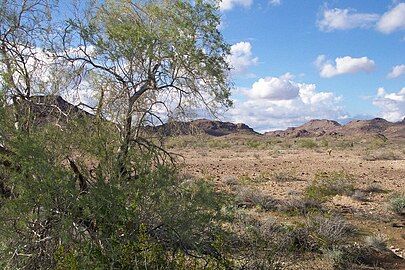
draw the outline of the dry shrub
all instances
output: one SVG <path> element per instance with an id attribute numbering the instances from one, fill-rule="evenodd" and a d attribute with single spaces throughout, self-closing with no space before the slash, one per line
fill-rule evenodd
<path id="1" fill-rule="evenodd" d="M 270 196 L 264 193 L 260 190 L 255 188 L 247 187 L 242 187 L 237 191 L 236 200 L 238 206 L 241 207 L 253 207 L 257 206 L 263 209 L 264 210 L 275 210 L 278 204 L 278 201 Z"/>

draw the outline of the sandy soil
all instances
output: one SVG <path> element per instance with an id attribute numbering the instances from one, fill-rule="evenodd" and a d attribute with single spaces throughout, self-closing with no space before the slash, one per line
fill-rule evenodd
<path id="1" fill-rule="evenodd" d="M 403 217 L 391 211 L 388 202 L 395 193 L 405 193 L 405 159 L 368 161 L 364 157 L 366 150 L 360 148 L 350 149 L 333 149 L 330 156 L 326 148 L 307 149 L 303 148 L 289 149 L 255 149 L 244 146 L 233 146 L 216 148 L 212 147 L 176 147 L 171 151 L 182 154 L 184 163 L 183 172 L 193 175 L 207 177 L 213 180 L 219 189 L 227 189 L 229 181 L 244 182 L 252 180 L 251 184 L 275 198 L 281 200 L 301 196 L 305 189 L 313 180 L 316 174 L 342 171 L 351 175 L 355 189 L 362 191 L 365 197 L 365 201 L 359 201 L 351 196 L 337 195 L 322 203 L 326 208 L 341 214 L 365 234 L 383 234 L 387 236 L 389 247 L 405 258 L 405 221 Z M 295 181 L 277 181 L 276 175 L 295 176 Z M 391 145 L 391 149 L 397 150 L 402 148 L 403 144 Z M 370 187 L 380 187 L 382 191 L 369 191 Z M 279 215 L 269 211 L 268 215 Z M 282 216 L 287 220 L 289 217 Z"/>

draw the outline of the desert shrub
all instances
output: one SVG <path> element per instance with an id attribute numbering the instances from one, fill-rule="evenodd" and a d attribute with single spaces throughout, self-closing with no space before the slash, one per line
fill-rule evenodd
<path id="1" fill-rule="evenodd" d="M 332 261 L 334 269 L 340 270 L 353 269 L 373 269 L 381 263 L 379 251 L 375 251 L 371 248 L 369 246 L 356 243 L 352 244 L 347 244 L 332 248 L 323 250 L 324 255 Z"/>
<path id="2" fill-rule="evenodd" d="M 361 190 L 357 190 L 357 188 L 352 195 L 352 198 L 356 200 L 364 202 L 369 200 L 368 199 L 368 198 L 365 192 Z"/>
<path id="3" fill-rule="evenodd" d="M 224 149 L 229 148 L 231 147 L 230 143 L 224 140 L 218 139 L 211 139 L 213 140 L 209 140 L 207 145 L 208 145 L 209 148 Z"/>
<path id="4" fill-rule="evenodd" d="M 329 174 L 325 173 L 316 173 L 315 178 L 310 185 L 306 188 L 305 193 L 307 197 L 317 200 L 324 200 L 327 196 L 342 195 L 351 195 L 354 189 L 353 180 L 351 176 L 343 172 L 333 172 Z"/>
<path id="5" fill-rule="evenodd" d="M 381 234 L 376 234 L 378 235 L 371 235 L 366 237 L 364 242 L 366 246 L 374 249 L 379 251 L 383 251 L 387 249 L 387 238 L 385 235 Z"/>
<path id="6" fill-rule="evenodd" d="M 398 160 L 402 159 L 401 155 L 393 151 L 389 150 L 379 150 L 374 152 L 366 154 L 363 158 L 368 161 L 385 160 Z"/>
<path id="7" fill-rule="evenodd" d="M 202 268 L 207 263 L 212 267 L 221 269 L 227 264 L 223 242 L 227 234 L 220 225 L 229 220 L 226 211 L 226 198 L 216 193 L 209 182 L 182 176 L 170 163 L 157 163 L 157 152 L 145 150 L 141 152 L 134 148 L 129 154 L 131 161 L 126 164 L 126 170 L 132 173 L 124 178 L 116 166 L 115 139 L 107 129 L 102 132 L 82 132 L 81 128 L 88 130 L 86 126 L 72 126 L 65 131 L 51 128 L 25 136 L 21 135 L 13 138 L 11 142 L 13 155 L 9 157 L 11 166 L 0 165 L 1 177 L 7 177 L 7 184 L 13 188 L 13 196 L 1 200 L 0 209 L 0 216 L 5 217 L 0 224 L 0 269 L 44 269 L 69 267 L 73 269 L 129 269 L 135 267 L 154 269 L 167 269 Z M 81 157 L 67 159 L 73 146 L 76 153 L 82 153 Z M 85 169 L 93 166 L 92 173 L 87 174 Z M 79 134 L 88 134 L 79 140 Z M 71 169 L 74 163 L 75 169 Z"/>
<path id="8" fill-rule="evenodd" d="M 336 146 L 337 148 L 342 149 L 353 148 L 354 146 L 354 142 L 352 141 L 343 140 L 339 140 L 338 142 L 337 140 Z"/>
<path id="9" fill-rule="evenodd" d="M 320 212 L 324 211 L 319 201 L 311 199 L 306 198 L 302 198 L 300 199 L 291 199 L 281 202 L 278 207 L 278 211 L 286 212 L 287 213 L 291 215 L 306 215 Z"/>
<path id="10" fill-rule="evenodd" d="M 336 246 L 341 244 L 345 244 L 351 237 L 355 235 L 357 231 L 354 226 L 349 223 L 344 219 L 340 216 L 324 217 L 320 216 L 316 216 L 308 221 L 308 226 L 315 236 L 317 240 L 318 244 L 324 248 L 328 248 Z"/>
<path id="11" fill-rule="evenodd" d="M 386 192 L 380 184 L 376 183 L 373 183 L 368 185 L 364 188 L 364 192 L 375 193 L 382 193 Z"/>
<path id="12" fill-rule="evenodd" d="M 377 137 L 368 142 L 367 148 L 370 149 L 380 149 L 384 147 L 388 144 L 388 142 L 387 138 L 383 137 Z"/>
<path id="13" fill-rule="evenodd" d="M 234 176 L 226 176 L 223 178 L 223 182 L 228 185 L 231 186 L 235 186 L 239 184 L 238 178 Z"/>
<path id="14" fill-rule="evenodd" d="M 288 182 L 301 181 L 303 180 L 294 175 L 290 173 L 283 172 L 273 173 L 272 179 L 277 182 Z"/>
<path id="15" fill-rule="evenodd" d="M 403 194 L 396 194 L 390 199 L 389 204 L 392 211 L 399 215 L 405 215 L 405 195 Z"/>
<path id="16" fill-rule="evenodd" d="M 313 149 L 319 146 L 318 145 L 313 139 L 301 139 L 300 141 L 299 139 L 298 145 L 303 148 Z"/>
<path id="17" fill-rule="evenodd" d="M 308 251 L 312 252 L 316 251 L 320 248 L 319 247 L 315 239 L 312 237 L 311 232 L 308 226 L 304 225 L 300 226 L 298 226 L 290 228 L 289 229 L 288 233 L 285 234 L 284 243 L 283 247 L 290 252 L 304 252 Z"/>
<path id="18" fill-rule="evenodd" d="M 329 145 L 329 141 L 325 139 L 322 139 L 320 142 L 320 146 L 323 147 L 328 147 Z"/>
<path id="19" fill-rule="evenodd" d="M 272 210 L 276 208 L 279 202 L 270 196 L 264 193 L 260 190 L 255 188 L 247 187 L 242 187 L 237 191 L 236 198 L 236 202 L 239 207 L 243 206 L 244 207 L 255 207 L 255 206 L 259 207 L 264 210 Z"/>
<path id="20" fill-rule="evenodd" d="M 256 149 L 262 146 L 262 142 L 258 140 L 248 140 L 247 142 L 246 140 L 246 145 L 250 148 Z"/>

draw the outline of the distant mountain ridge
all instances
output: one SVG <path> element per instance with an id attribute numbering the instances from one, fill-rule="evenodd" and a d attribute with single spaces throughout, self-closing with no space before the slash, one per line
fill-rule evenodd
<path id="1" fill-rule="evenodd" d="M 189 121 L 187 122 L 173 121 L 154 127 L 153 126 L 153 131 L 157 132 L 164 136 L 192 135 L 205 134 L 218 137 L 227 135 L 232 134 L 259 134 L 245 124 L 241 123 L 234 124 L 230 122 L 226 122 L 204 119 L 198 119 L 196 120 Z"/>
<path id="2" fill-rule="evenodd" d="M 325 135 L 342 136 L 349 136 L 376 135 L 378 134 L 393 138 L 405 138 L 405 119 L 399 122 L 393 123 L 381 118 L 375 118 L 370 120 L 355 120 L 351 121 L 345 125 L 342 125 L 335 121 L 323 119 L 318 119 L 312 120 L 300 126 L 288 128 L 285 130 L 272 131 L 264 133 L 265 136 L 282 137 L 289 137 L 293 138 L 302 137 L 317 137 Z"/>
<path id="3" fill-rule="evenodd" d="M 281 130 L 266 132 L 262 135 L 272 137 L 285 137 L 289 138 L 331 136 L 351 136 L 376 135 L 383 135 L 388 138 L 405 138 L 405 117 L 402 121 L 393 123 L 381 118 L 376 118 L 369 120 L 354 120 L 344 125 L 342 125 L 336 121 L 325 119 L 313 119 L 302 125 Z M 161 125 L 145 127 L 148 132 L 156 132 L 163 136 L 193 135 L 204 134 L 212 136 L 224 136 L 232 134 L 261 135 L 246 124 L 226 122 L 206 119 L 198 119 L 186 122 L 176 121 L 170 121 Z M 36 96 L 31 98 L 27 105 L 30 106 L 35 116 L 35 123 L 40 125 L 51 122 L 60 123 L 66 123 L 70 117 L 92 117 L 92 115 L 80 108 L 68 102 L 59 96 Z"/>

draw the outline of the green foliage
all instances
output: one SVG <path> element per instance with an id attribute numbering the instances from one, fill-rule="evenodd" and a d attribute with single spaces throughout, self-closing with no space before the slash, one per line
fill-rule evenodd
<path id="1" fill-rule="evenodd" d="M 313 149 L 319 146 L 318 145 L 313 139 L 301 139 L 300 141 L 299 139 L 298 145 L 303 148 Z"/>
<path id="2" fill-rule="evenodd" d="M 262 146 L 262 142 L 257 140 L 248 140 L 246 143 L 246 145 L 250 148 L 257 149 Z"/>
<path id="3" fill-rule="evenodd" d="M 106 269 L 111 267 L 115 269 L 144 268 L 182 269 L 191 263 L 198 269 L 207 261 L 209 265 L 221 266 L 227 262 L 219 254 L 227 254 L 219 242 L 226 233 L 220 225 L 229 219 L 224 212 L 225 198 L 215 193 L 208 181 L 188 179 L 178 174 L 174 166 L 155 163 L 156 153 L 131 150 L 127 169 L 131 172 L 131 179 L 122 178 L 115 167 L 117 155 L 115 151 L 117 146 L 108 125 L 94 123 L 93 128 L 89 128 L 89 123 L 78 121 L 69 125 L 65 131 L 50 126 L 33 132 L 29 135 L 17 133 L 9 143 L 14 154 L 10 158 L 12 167 L 0 166 L 2 172 L 6 171 L 8 176 L 7 183 L 13 189 L 14 197 L 3 199 L 0 208 L 0 215 L 7 218 L 0 225 L 1 238 L 0 243 L 0 261 L 6 270 L 24 267 L 42 269 L 49 267 L 59 269 Z M 80 171 L 87 180 L 88 188 L 81 191 L 78 175 L 69 167 L 69 160 L 74 160 Z"/>
<path id="4" fill-rule="evenodd" d="M 390 200 L 390 208 L 396 213 L 400 215 L 405 215 L 405 195 L 403 194 L 395 194 Z"/>
<path id="5" fill-rule="evenodd" d="M 325 200 L 327 197 L 337 195 L 351 195 L 354 190 L 353 180 L 351 176 L 343 172 L 333 172 L 331 173 L 319 173 L 315 175 L 315 178 L 310 185 L 306 188 L 305 193 L 307 197 L 316 200 Z"/>
<path id="6" fill-rule="evenodd" d="M 210 139 L 207 144 L 209 148 L 224 149 L 229 148 L 231 145 L 226 140 L 218 139 Z"/>

